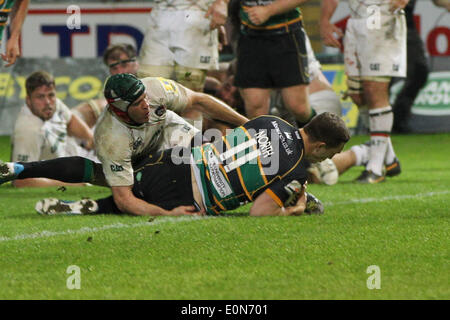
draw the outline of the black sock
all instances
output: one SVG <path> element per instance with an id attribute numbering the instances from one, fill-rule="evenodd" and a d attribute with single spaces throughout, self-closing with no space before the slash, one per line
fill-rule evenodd
<path id="1" fill-rule="evenodd" d="M 98 205 L 98 209 L 96 213 L 97 214 L 123 214 L 116 205 L 112 196 L 109 197 L 97 200 L 96 201 Z"/>
<path id="2" fill-rule="evenodd" d="M 24 166 L 24 170 L 17 176 L 17 179 L 34 178 L 46 178 L 71 183 L 91 182 L 94 176 L 94 168 L 96 163 L 88 159 L 80 157 L 65 157 L 49 160 L 39 161 L 24 163 L 20 162 Z"/>

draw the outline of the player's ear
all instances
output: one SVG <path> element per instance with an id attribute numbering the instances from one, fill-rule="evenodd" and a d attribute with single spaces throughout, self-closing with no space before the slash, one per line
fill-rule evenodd
<path id="1" fill-rule="evenodd" d="M 314 144 L 316 144 L 316 149 L 321 150 L 323 150 L 327 148 L 327 147 L 326 143 L 321 141 L 318 141 Z"/>

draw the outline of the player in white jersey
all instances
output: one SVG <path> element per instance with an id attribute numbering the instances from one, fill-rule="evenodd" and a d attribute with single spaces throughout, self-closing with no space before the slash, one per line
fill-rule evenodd
<path id="1" fill-rule="evenodd" d="M 53 77 L 49 74 L 43 71 L 39 71 L 30 75 L 27 79 L 25 84 L 27 93 L 26 103 L 21 109 L 15 124 L 12 139 L 12 161 L 28 162 L 32 161 L 52 159 L 67 156 L 81 155 L 80 150 L 68 145 L 67 142 L 68 135 L 76 137 L 84 141 L 84 145 L 89 149 L 93 149 L 93 137 L 92 132 L 84 122 L 77 116 L 73 114 L 63 102 L 56 98 L 56 91 Z M 14 182 L 14 186 L 19 187 L 37 187 L 63 185 L 61 182 L 47 179 L 26 179 Z"/>
<path id="2" fill-rule="evenodd" d="M 390 137 L 393 123 L 393 115 L 389 100 L 389 82 L 391 77 L 406 77 L 406 23 L 403 10 L 409 0 L 349 0 L 351 16 L 347 23 L 344 45 L 344 55 L 346 71 L 348 79 L 348 94 L 359 107 L 367 106 L 369 110 L 370 124 L 370 142 L 369 159 L 365 169 L 356 181 L 362 183 L 376 183 L 386 180 L 383 171 L 383 166 L 399 165 Z M 342 36 L 337 27 L 331 24 L 330 20 L 338 4 L 338 0 L 323 0 L 322 5 L 322 11 L 320 24 L 322 37 L 325 44 L 330 46 L 341 47 L 338 37 Z"/>
<path id="3" fill-rule="evenodd" d="M 107 78 L 104 93 L 109 105 L 98 122 L 95 133 L 95 140 L 97 155 L 102 163 L 103 173 L 107 183 L 111 188 L 117 206 L 125 211 L 131 210 L 136 204 L 136 198 L 131 191 L 134 183 L 133 172 L 133 164 L 148 155 L 150 151 L 173 147 L 178 145 L 185 146 L 189 145 L 197 130 L 175 113 L 191 109 L 200 111 L 214 118 L 220 119 L 236 126 L 241 125 L 248 120 L 225 104 L 209 95 L 193 91 L 169 79 L 150 77 L 140 80 L 130 74 L 117 74 Z"/>
<path id="4" fill-rule="evenodd" d="M 140 67 L 138 73 L 139 78 L 151 76 L 173 79 L 184 86 L 195 91 L 203 91 L 207 70 L 218 69 L 219 55 L 219 49 L 218 28 L 223 28 L 227 17 L 227 0 L 156 0 L 151 11 L 143 43 L 140 52 Z M 199 119 L 202 114 L 191 111 L 182 115 L 191 119 Z"/>

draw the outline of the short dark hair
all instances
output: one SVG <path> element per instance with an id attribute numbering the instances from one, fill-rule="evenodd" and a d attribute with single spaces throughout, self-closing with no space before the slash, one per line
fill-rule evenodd
<path id="1" fill-rule="evenodd" d="M 341 144 L 349 141 L 350 137 L 350 133 L 345 123 L 337 114 L 326 112 L 321 114 L 317 115 L 307 124 L 303 128 L 303 129 L 310 139 L 314 142 L 318 141 L 325 142 L 327 146 L 332 148 L 337 147 Z"/>
<path id="2" fill-rule="evenodd" d="M 44 85 L 49 87 L 54 86 L 55 86 L 55 82 L 53 76 L 49 73 L 45 71 L 41 70 L 42 71 L 37 71 L 28 76 L 25 83 L 26 90 L 27 96 L 31 96 L 32 92 L 39 87 L 44 86 Z"/>
<path id="3" fill-rule="evenodd" d="M 130 59 L 136 57 L 137 53 L 135 47 L 130 44 L 122 43 L 118 43 L 120 44 L 112 44 L 108 46 L 104 52 L 103 57 L 103 61 L 105 65 L 107 65 L 107 61 L 111 59 L 118 60 L 120 59 L 120 55 L 121 53 L 125 53 Z"/>

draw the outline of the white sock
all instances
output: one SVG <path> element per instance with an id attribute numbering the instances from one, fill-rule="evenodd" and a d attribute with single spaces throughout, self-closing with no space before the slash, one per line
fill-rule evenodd
<path id="1" fill-rule="evenodd" d="M 385 155 L 384 163 L 387 165 L 392 163 L 396 157 L 396 155 L 393 148 L 392 142 L 390 137 L 389 136 L 388 142 L 386 156 Z"/>
<path id="2" fill-rule="evenodd" d="M 369 154 L 369 161 L 366 167 L 366 169 L 378 175 L 382 175 L 382 171 L 390 137 L 390 135 L 393 123 L 393 115 L 391 106 L 374 109 L 369 110 L 370 122 L 370 140 L 371 142 Z"/>
<path id="3" fill-rule="evenodd" d="M 369 146 L 364 144 L 360 144 L 362 145 L 356 145 L 351 147 L 351 149 L 355 155 L 356 159 L 355 166 L 359 166 L 366 165 L 369 159 Z"/>

